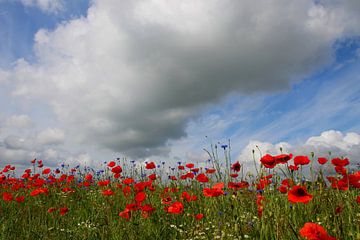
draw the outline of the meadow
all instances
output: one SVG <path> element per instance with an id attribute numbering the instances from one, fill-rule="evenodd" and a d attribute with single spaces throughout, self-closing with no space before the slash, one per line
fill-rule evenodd
<path id="1" fill-rule="evenodd" d="M 352 168 L 349 159 L 329 155 L 321 157 L 312 152 L 307 156 L 294 156 L 290 154 L 271 155 L 267 154 L 252 159 L 256 167 L 253 173 L 245 172 L 241 162 L 231 162 L 228 146 L 223 145 L 209 151 L 209 159 L 201 163 L 179 162 L 170 167 L 164 162 L 151 161 L 142 164 L 122 158 L 104 163 L 102 170 L 86 167 L 61 165 L 61 167 L 53 169 L 46 167 L 46 162 L 35 159 L 29 161 L 29 167 L 17 177 L 15 166 L 5 165 L 0 174 L 0 239 L 194 239 L 313 239 L 360 239 L 360 170 Z M 217 150 L 224 150 L 224 157 L 218 158 Z"/>

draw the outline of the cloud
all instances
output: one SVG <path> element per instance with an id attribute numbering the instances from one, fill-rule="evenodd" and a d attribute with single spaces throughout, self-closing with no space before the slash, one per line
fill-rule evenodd
<path id="1" fill-rule="evenodd" d="M 65 133 L 60 129 L 53 128 L 49 128 L 40 132 L 37 136 L 37 140 L 39 144 L 43 145 L 52 144 L 54 145 L 61 144 L 64 142 L 65 138 Z"/>
<path id="2" fill-rule="evenodd" d="M 20 0 L 23 5 L 27 7 L 36 7 L 40 9 L 42 11 L 48 13 L 56 13 L 62 10 L 63 10 L 64 5 L 63 0 Z"/>
<path id="3" fill-rule="evenodd" d="M 329 130 L 321 133 L 319 136 L 315 136 L 308 138 L 305 142 L 292 145 L 286 142 L 282 142 L 274 144 L 269 142 L 253 141 L 255 140 L 250 141 L 247 145 L 241 152 L 237 158 L 244 165 L 247 170 L 254 171 L 252 150 L 255 150 L 255 157 L 256 163 L 259 163 L 260 153 L 256 146 L 258 146 L 262 155 L 269 154 L 276 155 L 281 153 L 280 148 L 281 147 L 284 153 L 292 153 L 295 155 L 306 155 L 310 156 L 310 152 L 314 152 L 315 158 L 320 157 L 329 157 L 329 151 L 335 157 L 348 157 L 353 166 L 360 158 L 360 137 L 359 133 L 349 132 L 345 134 L 339 131 Z"/>
<path id="4" fill-rule="evenodd" d="M 312 1 L 261 1 L 255 4 L 251 1 L 164 1 L 160 0 L 134 1 L 103 0 L 93 2 L 86 17 L 62 23 L 53 31 L 42 29 L 36 33 L 34 49 L 37 62 L 30 63 L 20 59 L 12 71 L 2 75 L 14 82 L 13 96 L 33 101 L 47 102 L 53 109 L 59 121 L 78 141 L 97 145 L 135 157 L 143 157 L 158 154 L 166 155 L 169 151 L 167 144 L 170 139 L 178 139 L 186 135 L 185 128 L 189 119 L 196 117 L 204 106 L 217 102 L 232 91 L 249 94 L 261 91 L 276 91 L 288 89 L 291 82 L 298 80 L 332 61 L 332 45 L 337 39 L 359 33 L 359 17 L 356 11 L 341 2 L 335 4 L 324 1 L 317 4 Z"/>
<path id="5" fill-rule="evenodd" d="M 18 128 L 27 128 L 32 126 L 33 124 L 33 123 L 30 117 L 26 115 L 22 114 L 23 115 L 13 115 L 7 118 L 5 122 L 5 126 L 7 127 Z"/>

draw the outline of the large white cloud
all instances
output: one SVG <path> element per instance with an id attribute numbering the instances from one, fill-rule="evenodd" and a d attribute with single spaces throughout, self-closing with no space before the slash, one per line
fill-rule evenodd
<path id="1" fill-rule="evenodd" d="M 13 71 L 0 74 L 14 85 L 13 95 L 34 101 L 48 102 L 56 114 L 59 121 L 78 141 L 94 143 L 115 151 L 123 151 L 134 157 L 165 154 L 170 152 L 165 143 L 170 139 L 176 139 L 185 135 L 184 128 L 188 119 L 197 115 L 202 106 L 216 102 L 232 91 L 244 93 L 286 89 L 291 81 L 298 80 L 332 60 L 332 45 L 337 39 L 359 33 L 359 16 L 356 9 L 360 9 L 358 2 L 306 1 L 257 1 L 237 1 L 193 0 L 179 1 L 159 0 L 137 1 L 100 0 L 93 2 L 86 17 L 65 22 L 52 31 L 42 29 L 35 36 L 36 63 L 30 63 L 20 59 Z"/>
<path id="2" fill-rule="evenodd" d="M 42 131 L 37 135 L 37 139 L 38 143 L 42 145 L 49 144 L 60 144 L 64 142 L 65 138 L 65 133 L 60 129 L 53 128 L 49 128 Z"/>
<path id="3" fill-rule="evenodd" d="M 6 127 L 21 128 L 27 128 L 33 126 L 33 123 L 31 119 L 28 115 L 20 114 L 22 115 L 13 115 L 9 117 L 5 120 L 5 125 Z"/>

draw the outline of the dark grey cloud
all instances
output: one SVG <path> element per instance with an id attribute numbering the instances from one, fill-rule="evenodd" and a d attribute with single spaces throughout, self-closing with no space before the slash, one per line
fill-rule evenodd
<path id="1" fill-rule="evenodd" d="M 188 120 L 198 114 L 204 106 L 217 102 L 231 92 L 250 94 L 262 91 L 280 91 L 288 88 L 291 82 L 297 81 L 332 61 L 332 45 L 337 39 L 359 33 L 359 15 L 350 8 L 352 1 L 333 3 L 326 1 L 316 4 L 312 1 L 259 1 L 255 4 L 251 1 L 161 1 L 127 1 L 105 0 L 93 2 L 86 18 L 75 19 L 61 24 L 53 31 L 41 30 L 36 34 L 34 50 L 37 57 L 36 64 L 19 60 L 12 72 L 0 75 L 12 80 L 13 95 L 35 102 L 47 102 L 53 109 L 60 123 L 70 137 L 86 144 L 94 144 L 135 157 L 142 157 L 169 153 L 166 143 L 171 139 L 177 139 L 186 135 L 184 130 Z"/>

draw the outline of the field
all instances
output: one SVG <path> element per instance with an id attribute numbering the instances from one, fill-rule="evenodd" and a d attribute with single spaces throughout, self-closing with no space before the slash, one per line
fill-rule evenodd
<path id="1" fill-rule="evenodd" d="M 253 174 L 244 172 L 242 163 L 231 162 L 225 144 L 224 149 L 224 159 L 220 160 L 214 152 L 209 152 L 210 159 L 201 164 L 197 163 L 181 162 L 169 167 L 164 163 L 149 162 L 141 164 L 123 159 L 118 159 L 104 163 L 101 171 L 77 166 L 73 168 L 63 165 L 57 169 L 45 168 L 45 161 L 33 159 L 30 163 L 30 168 L 25 170 L 20 176 L 15 176 L 15 168 L 11 165 L 5 166 L 0 175 L 0 215 L 0 239 L 267 239 L 360 239 L 360 170 L 349 170 L 351 165 L 349 159 L 330 156 L 318 157 L 313 153 L 308 156 L 293 156 L 289 154 L 282 154 L 274 156 L 267 154 L 258 159 L 254 158 L 255 162 L 261 163 Z"/>

